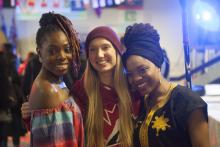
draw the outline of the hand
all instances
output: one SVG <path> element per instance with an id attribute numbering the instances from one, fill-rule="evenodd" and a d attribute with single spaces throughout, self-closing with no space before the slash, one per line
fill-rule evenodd
<path id="1" fill-rule="evenodd" d="M 25 119 L 29 118 L 31 115 L 30 107 L 29 102 L 24 102 L 22 105 L 21 110 L 22 114 L 22 118 Z"/>

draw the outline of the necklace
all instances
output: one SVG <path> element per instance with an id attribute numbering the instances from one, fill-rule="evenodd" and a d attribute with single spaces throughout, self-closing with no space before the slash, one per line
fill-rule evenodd
<path id="1" fill-rule="evenodd" d="M 160 107 L 161 107 L 166 103 L 169 98 L 169 96 L 168 96 L 170 93 L 173 86 L 172 85 L 174 84 L 169 83 L 169 86 L 165 93 L 161 96 L 157 97 L 161 99 L 157 102 L 153 102 L 152 98 L 150 99 L 149 95 L 146 95 L 144 96 L 145 108 L 147 111 L 147 113 L 153 109 Z"/>

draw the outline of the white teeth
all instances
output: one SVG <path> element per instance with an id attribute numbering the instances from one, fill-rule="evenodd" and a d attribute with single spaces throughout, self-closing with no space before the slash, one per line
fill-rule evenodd
<path id="1" fill-rule="evenodd" d="M 57 68 L 67 68 L 68 66 L 68 64 L 65 64 L 61 65 L 56 65 Z"/>
<path id="2" fill-rule="evenodd" d="M 105 64 L 107 62 L 105 61 L 101 61 L 97 62 L 97 64 Z"/>
<path id="3" fill-rule="evenodd" d="M 143 88 L 145 85 L 145 83 L 138 85 L 138 88 Z"/>

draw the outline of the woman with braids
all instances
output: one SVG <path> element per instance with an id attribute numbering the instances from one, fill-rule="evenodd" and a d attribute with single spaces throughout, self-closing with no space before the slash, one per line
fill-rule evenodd
<path id="1" fill-rule="evenodd" d="M 31 146 L 37 146 L 35 147 L 46 146 L 65 146 L 84 147 L 84 135 L 83 124 L 81 114 L 79 109 L 74 100 L 71 96 L 63 80 L 63 76 L 68 70 L 69 66 L 74 59 L 74 62 L 78 67 L 79 63 L 79 40 L 70 20 L 63 16 L 59 14 L 49 12 L 42 15 L 42 16 L 39 22 L 40 26 L 37 32 L 36 39 L 37 49 L 36 49 L 39 56 L 40 61 L 42 64 L 41 70 L 34 82 L 31 91 L 29 99 L 31 114 L 30 128 L 31 134 Z"/>
<path id="2" fill-rule="evenodd" d="M 126 78 L 123 71 L 123 67 L 121 59 L 121 55 L 123 51 L 121 44 L 118 37 L 114 31 L 110 28 L 106 26 L 100 26 L 92 30 L 88 35 L 86 39 L 85 45 L 86 53 L 88 59 L 87 64 L 84 75 L 82 80 L 76 82 L 72 90 L 73 94 L 77 97 L 76 101 L 80 107 L 84 118 L 84 122 L 86 130 L 86 146 L 89 147 L 133 147 L 133 128 L 132 115 L 133 117 L 137 116 L 139 104 L 139 97 L 131 99 L 127 84 Z M 133 101 L 133 107 L 131 106 Z"/>
<path id="3" fill-rule="evenodd" d="M 163 62 L 163 53 L 159 43 L 160 37 L 156 30 L 149 24 L 141 24 L 136 24 L 127 27 L 124 37 L 124 44 L 127 50 L 122 56 L 123 62 L 126 68 L 126 71 L 129 83 L 135 89 L 142 95 L 144 99 L 145 111 L 139 116 L 135 130 L 135 146 L 148 147 L 209 147 L 209 141 L 207 109 L 207 104 L 196 94 L 187 88 L 170 82 L 164 79 L 160 69 Z"/>

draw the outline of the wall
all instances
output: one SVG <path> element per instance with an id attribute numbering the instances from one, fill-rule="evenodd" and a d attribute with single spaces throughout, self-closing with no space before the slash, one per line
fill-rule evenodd
<path id="1" fill-rule="evenodd" d="M 118 32 L 119 35 L 123 35 L 126 26 L 135 22 L 140 22 L 151 23 L 157 29 L 161 36 L 161 46 L 166 49 L 169 57 L 170 58 L 171 68 L 170 76 L 177 76 L 184 73 L 184 65 L 183 61 L 184 53 L 182 47 L 182 33 L 181 10 L 178 1 L 174 0 L 166 0 L 166 3 L 162 0 L 144 0 L 144 10 L 136 10 L 136 19 L 133 21 L 125 21 L 125 15 L 128 11 L 116 9 L 107 9 L 103 10 L 100 18 L 99 19 L 93 10 L 88 10 L 85 16 L 86 19 L 76 20 L 73 19 L 72 21 L 79 33 L 81 40 L 84 40 L 87 33 L 89 31 L 96 26 L 103 25 L 107 25 L 113 27 L 114 30 Z M 36 32 L 38 28 L 38 20 L 33 20 L 29 21 L 23 20 L 18 20 L 17 22 L 18 38 L 19 36 L 18 43 L 18 50 L 21 54 L 23 58 L 26 56 L 27 52 L 31 50 L 35 50 L 35 38 Z M 7 16 L 9 18 L 12 13 L 11 10 L 4 10 L 4 12 Z"/>
<path id="2" fill-rule="evenodd" d="M 166 49 L 168 56 L 170 60 L 170 76 L 177 76 L 181 75 L 185 73 L 184 60 L 184 53 L 182 41 L 182 23 L 181 8 L 178 0 L 166 0 L 166 2 L 162 0 L 147 0 L 145 4 L 144 15 L 144 21 L 147 22 L 151 23 L 158 31 L 160 35 L 161 41 L 160 39 L 161 47 L 162 47 Z"/>

